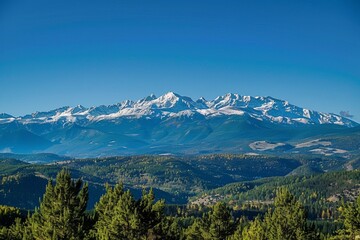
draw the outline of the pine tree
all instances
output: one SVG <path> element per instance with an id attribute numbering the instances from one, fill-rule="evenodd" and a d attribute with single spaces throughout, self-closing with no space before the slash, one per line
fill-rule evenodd
<path id="1" fill-rule="evenodd" d="M 20 217 L 20 210 L 17 208 L 9 206 L 0 205 L 0 226 L 10 226 L 15 220 L 15 219 Z"/>
<path id="2" fill-rule="evenodd" d="M 165 218 L 163 213 L 164 211 L 165 204 L 163 200 L 162 200 L 155 202 L 155 197 L 152 189 L 150 189 L 148 193 L 145 189 L 143 189 L 142 196 L 138 201 L 137 204 L 137 208 L 141 223 L 140 229 L 141 235 L 145 236 L 152 235 L 156 235 L 156 231 L 157 227 L 156 226 L 160 224 L 163 219 Z"/>
<path id="3" fill-rule="evenodd" d="M 84 226 L 85 216 L 85 212 L 88 200 L 88 188 L 87 183 L 83 185 L 81 180 L 73 181 L 71 180 L 70 171 L 63 169 L 57 174 L 55 186 L 51 180 L 50 180 L 46 188 L 46 191 L 40 204 L 40 206 L 31 217 L 28 221 L 29 228 L 33 239 L 37 239 L 41 240 L 48 239 L 56 240 L 69 239 L 84 239 L 85 235 Z"/>
<path id="4" fill-rule="evenodd" d="M 151 189 L 148 193 L 144 190 L 141 198 L 137 201 L 135 200 L 130 191 L 124 191 L 122 184 L 118 184 L 113 188 L 107 186 L 107 191 L 101 198 L 98 204 L 96 204 L 95 210 L 97 218 L 98 219 L 95 225 L 96 238 L 101 240 L 122 239 L 145 239 L 150 236 L 155 238 L 161 233 L 156 231 L 161 228 L 158 226 L 163 218 L 164 201 L 160 201 L 154 202 L 155 197 Z"/>
<path id="5" fill-rule="evenodd" d="M 339 233 L 342 237 L 344 239 L 356 239 L 360 238 L 360 196 L 359 196 L 356 201 L 357 202 L 343 204 L 343 206 L 339 209 L 341 214 L 344 219 L 344 227 L 345 229 L 340 230 Z"/>
<path id="6" fill-rule="evenodd" d="M 110 227 L 109 225 L 110 233 L 110 239 L 134 239 L 132 240 L 140 239 L 141 234 L 140 229 L 140 223 L 141 225 L 140 217 L 136 208 L 136 202 L 131 194 L 129 189 L 128 191 L 124 192 L 118 202 L 114 209 L 114 214 Z"/>
<path id="7" fill-rule="evenodd" d="M 180 217 L 172 217 L 168 216 L 163 218 L 160 224 L 156 225 L 155 230 L 156 234 L 149 234 L 146 239 L 151 239 L 172 240 L 180 240 L 185 239 L 183 228 Z"/>
<path id="8" fill-rule="evenodd" d="M 202 224 L 200 219 L 195 219 L 194 223 L 187 229 L 186 228 L 185 234 L 186 236 L 186 240 L 201 240 L 203 239 L 202 234 Z"/>
<path id="9" fill-rule="evenodd" d="M 0 239 L 3 240 L 10 240 L 8 239 L 15 240 L 23 240 L 27 239 L 24 234 L 24 226 L 21 222 L 21 220 L 20 218 L 16 218 L 14 222 L 14 224 L 7 228 L 4 228 L 0 229 Z"/>
<path id="10" fill-rule="evenodd" d="M 203 217 L 201 225 L 201 230 L 203 239 L 208 240 L 206 239 L 217 240 L 225 239 L 233 234 L 236 228 L 236 225 L 233 220 L 230 211 L 227 207 L 225 203 L 219 202 L 213 206 L 212 211 L 204 216 Z"/>
<path id="11" fill-rule="evenodd" d="M 104 240 L 110 239 L 109 227 L 113 221 L 114 215 L 115 214 L 114 209 L 118 202 L 121 197 L 124 193 L 123 184 L 118 184 L 113 188 L 106 184 L 106 193 L 101 197 L 99 201 L 95 206 L 95 210 L 97 221 L 95 225 L 95 234 L 97 239 Z"/>
<path id="12" fill-rule="evenodd" d="M 250 224 L 247 229 L 246 228 L 243 232 L 243 239 L 246 240 L 263 240 L 267 239 L 264 225 L 260 218 L 261 217 L 256 217 L 254 221 L 250 223 Z"/>
<path id="13" fill-rule="evenodd" d="M 301 205 L 289 191 L 285 188 L 282 188 L 277 191 L 276 197 L 274 201 L 275 208 L 272 212 L 271 210 L 266 214 L 265 219 L 265 224 L 267 227 L 266 235 L 268 240 L 281 240 L 285 239 L 290 240 L 296 240 L 307 239 L 306 222 L 306 216 L 305 211 Z"/>
<path id="14" fill-rule="evenodd" d="M 235 231 L 234 231 L 233 235 L 232 235 L 227 239 L 230 240 L 242 240 L 243 238 L 243 234 L 245 234 L 246 229 L 248 226 L 249 225 L 248 220 L 245 216 L 242 216 L 237 222 L 237 226 Z"/>
<path id="15" fill-rule="evenodd" d="M 96 214 L 98 219 L 95 225 L 97 239 L 101 240 L 118 239 L 135 239 L 133 231 L 139 231 L 139 226 L 140 220 L 136 210 L 136 206 L 135 201 L 129 191 L 124 191 L 123 186 L 120 182 L 113 188 L 106 184 L 106 192 L 100 199 L 99 203 L 96 204 L 95 208 Z"/>

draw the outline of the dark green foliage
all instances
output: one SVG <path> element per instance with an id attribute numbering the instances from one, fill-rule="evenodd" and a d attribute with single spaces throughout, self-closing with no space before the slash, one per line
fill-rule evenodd
<path id="1" fill-rule="evenodd" d="M 0 158 L 0 163 L 1 175 L 7 174 L 11 174 L 15 171 L 17 171 L 17 170 L 27 166 L 29 164 L 25 162 L 11 158 Z"/>
<path id="2" fill-rule="evenodd" d="M 205 192 L 208 195 L 213 196 L 217 195 L 224 196 L 222 200 L 226 202 L 235 209 L 252 210 L 257 210 L 261 212 L 266 212 L 267 208 L 272 204 L 276 191 L 280 187 L 284 187 L 290 190 L 296 198 L 306 209 L 308 218 L 314 220 L 324 219 L 333 220 L 339 216 L 337 209 L 340 205 L 342 201 L 354 201 L 360 189 L 360 170 L 354 170 L 352 171 L 346 171 L 334 172 L 305 176 L 291 176 L 285 177 L 265 178 L 253 181 L 248 181 L 230 184 L 223 186 L 223 187 Z M 335 229 L 330 227 L 329 233 Z"/>
<path id="3" fill-rule="evenodd" d="M 77 169 L 84 173 L 103 179 L 107 182 L 116 182 L 120 181 L 132 185 L 144 185 L 163 190 L 175 194 L 179 197 L 179 193 L 184 194 L 185 196 L 193 194 L 203 190 L 218 187 L 228 183 L 244 180 L 251 180 L 259 177 L 278 176 L 283 176 L 291 172 L 292 170 L 301 165 L 299 161 L 295 159 L 291 159 L 265 156 L 253 156 L 229 154 L 223 154 L 219 155 L 183 156 L 140 156 L 118 157 L 112 157 L 96 159 L 82 159 L 71 161 L 66 164 L 69 168 Z"/>
<path id="4" fill-rule="evenodd" d="M 163 198 L 169 203 L 187 204 L 187 197 L 206 190 L 221 186 L 225 184 L 242 180 L 251 180 L 259 177 L 282 176 L 289 173 L 302 164 L 297 159 L 266 156 L 253 156 L 230 154 L 222 154 L 220 155 L 182 156 L 139 156 L 113 157 L 90 159 L 79 159 L 59 162 L 47 165 L 31 164 L 12 159 L 0 160 L 0 176 L 3 180 L 0 186 L 0 204 L 9 204 L 23 208 L 32 209 L 38 205 L 38 199 L 44 193 L 47 179 L 55 177 L 57 172 L 63 167 L 68 168 L 74 178 L 81 178 L 89 182 L 89 191 L 90 195 L 89 206 L 93 207 L 94 202 L 97 202 L 104 189 L 100 187 L 107 182 L 114 184 L 120 181 L 126 183 L 127 189 L 131 189 L 136 199 L 142 195 L 139 186 L 152 187 L 158 199 Z M 37 181 L 38 188 L 33 189 L 27 184 Z M 16 182 L 7 180 L 16 178 Z M 27 201 L 19 201 L 25 197 Z"/>
<path id="5" fill-rule="evenodd" d="M 280 188 L 277 192 L 276 197 L 274 203 L 274 207 L 275 207 L 273 211 L 270 210 L 265 216 L 266 235 L 269 240 L 281 240 L 285 239 L 290 240 L 295 240 L 308 239 L 306 225 L 306 216 L 304 208 L 302 206 L 288 190 L 284 188 Z"/>
<path id="6" fill-rule="evenodd" d="M 238 239 L 241 239 L 241 237 L 245 240 L 263 240 L 267 239 L 266 234 L 266 224 L 265 224 L 261 221 L 259 217 L 258 217 L 247 226 L 242 233 L 242 235 L 239 234 Z"/>
<path id="7" fill-rule="evenodd" d="M 16 218 L 20 218 L 21 217 L 20 210 L 17 208 L 9 206 L 4 206 L 0 205 L 0 226 L 4 226 L 8 227 L 9 226 L 14 222 Z"/>
<path id="8" fill-rule="evenodd" d="M 210 213 L 205 219 L 204 224 L 205 222 L 206 230 L 208 230 L 204 235 L 206 240 L 207 239 L 225 239 L 226 237 L 231 235 L 234 231 L 236 226 L 235 225 L 231 215 L 230 211 L 224 202 L 220 202 L 216 204 L 215 205 Z"/>
<path id="9" fill-rule="evenodd" d="M 68 171 L 63 170 L 57 175 L 56 186 L 49 180 L 42 202 L 33 215 L 29 215 L 24 225 L 19 218 L 12 220 L 20 214 L 19 210 L 11 207 L 4 206 L 0 207 L 0 212 L 7 225 L 6 227 L 0 227 L 0 239 L 27 240 L 39 239 L 44 240 L 61 240 L 69 239 L 106 240 L 119 239 L 138 240 L 142 239 L 181 240 L 185 239 L 191 240 L 278 240 L 325 239 L 326 236 L 317 232 L 316 222 L 307 222 L 306 213 L 304 208 L 286 188 L 278 188 L 274 204 L 268 211 L 262 219 L 259 215 L 251 222 L 244 217 L 234 220 L 232 212 L 225 203 L 219 202 L 210 208 L 196 209 L 204 212 L 202 217 L 184 217 L 187 213 L 187 208 L 178 208 L 174 216 L 165 216 L 164 211 L 164 201 L 156 201 L 152 190 L 148 191 L 144 190 L 141 198 L 136 201 L 129 190 L 125 191 L 122 184 L 118 184 L 113 187 L 106 186 L 107 191 L 96 205 L 94 213 L 85 214 L 87 199 L 87 185 L 82 186 L 82 181 L 72 181 Z M 344 227 L 334 239 L 353 239 L 359 234 L 360 196 L 356 203 L 345 203 L 341 209 L 344 220 Z"/>
<path id="10" fill-rule="evenodd" d="M 164 211 L 165 204 L 163 200 L 162 200 L 155 202 L 155 197 L 152 189 L 150 189 L 148 193 L 144 188 L 142 196 L 137 202 L 137 209 L 139 214 L 141 226 L 140 227 L 140 232 L 145 236 L 153 234 L 155 234 L 155 227 L 161 222 L 164 217 L 163 213 Z M 173 221 L 172 226 L 177 225 Z"/>
<path id="11" fill-rule="evenodd" d="M 129 191 L 130 190 L 124 191 L 122 184 L 118 184 L 113 188 L 107 186 L 107 191 L 101 198 L 95 209 L 98 220 L 95 225 L 96 235 L 98 239 L 135 239 L 147 238 L 149 236 L 157 236 L 156 230 L 159 229 L 159 225 L 164 217 L 163 215 L 164 203 L 163 201 L 154 202 L 155 198 L 152 189 L 148 193 L 144 190 L 141 198 L 137 202 Z"/>
<path id="12" fill-rule="evenodd" d="M 162 239 L 166 240 L 185 239 L 225 239 L 230 240 L 255 239 L 323 239 L 331 237 L 339 228 L 343 228 L 334 239 L 354 239 L 359 233 L 360 200 L 354 203 L 354 197 L 359 193 L 360 175 L 359 170 L 336 172 L 314 175 L 267 178 L 251 181 L 244 181 L 206 192 L 209 196 L 218 194 L 219 198 L 209 206 L 201 205 L 165 206 L 162 200 L 156 201 L 153 189 L 135 195 L 120 184 L 111 187 L 107 184 L 105 194 L 101 197 L 92 213 L 85 214 L 88 191 L 88 186 L 80 181 L 72 181 L 68 170 L 63 170 L 57 175 L 56 186 L 50 180 L 46 187 L 46 191 L 38 209 L 24 222 L 20 219 L 18 209 L 0 206 L 0 239 L 136 239 Z M 186 175 L 187 168 L 199 162 L 201 167 L 213 174 L 221 174 L 203 181 L 190 181 L 185 184 L 194 184 L 194 189 L 212 179 L 220 179 L 228 179 L 221 171 L 222 165 L 227 165 L 226 172 L 240 162 L 249 160 L 240 158 L 234 160 L 234 155 L 211 155 L 197 157 L 196 160 L 168 157 L 120 158 L 98 159 L 96 163 L 100 168 L 91 174 L 90 169 L 85 179 L 99 180 L 102 171 L 105 179 L 121 176 L 111 172 L 119 168 L 127 179 L 134 175 L 127 171 L 131 168 L 135 169 L 140 178 L 131 183 L 155 184 L 169 187 L 166 179 L 170 176 L 178 176 L 180 183 L 185 183 L 180 177 L 191 178 L 191 171 L 195 171 L 195 167 Z M 38 180 L 45 181 L 45 177 L 54 175 L 59 166 L 26 165 L 8 160 L 5 165 L 14 163 L 15 169 L 7 168 L 13 175 L 1 176 L 0 200 L 12 199 L 17 204 L 25 200 L 14 197 L 9 198 L 13 192 L 19 191 L 16 196 L 24 192 L 24 197 Z M 82 160 L 71 162 L 80 166 L 71 166 L 82 170 L 72 170 L 72 174 L 79 177 L 84 169 L 83 170 Z M 241 170 L 234 170 L 233 174 L 239 174 Z M 192 187 L 186 185 L 176 189 Z M 217 165 L 222 159 L 226 162 Z M 156 168 L 152 175 L 147 175 Z M 333 201 L 334 196 L 340 200 Z M 166 168 L 161 170 L 164 163 Z M 336 209 L 341 205 L 340 211 Z M 100 188 L 101 184 L 95 184 Z"/>
<path id="13" fill-rule="evenodd" d="M 210 212 L 206 213 L 201 220 L 195 220 L 193 224 L 186 230 L 187 239 L 197 239 L 214 240 L 218 240 L 225 239 L 233 234 L 236 228 L 236 225 L 234 221 L 230 211 L 226 204 L 222 202 L 218 202 L 218 203 L 214 205 Z"/>
<path id="14" fill-rule="evenodd" d="M 185 233 L 186 237 L 187 240 L 199 240 L 203 239 L 203 224 L 201 220 L 200 219 L 196 219 L 192 225 L 187 229 Z"/>
<path id="15" fill-rule="evenodd" d="M 339 237 L 341 237 L 344 239 L 356 239 L 360 238 L 360 195 L 354 203 L 350 203 L 342 204 L 344 205 L 340 208 L 340 212 L 344 220 L 344 229 L 340 230 L 339 233 Z"/>
<path id="16" fill-rule="evenodd" d="M 244 237 L 242 235 L 245 227 L 249 224 L 246 218 L 244 217 L 240 218 L 240 219 L 237 224 L 236 229 L 232 235 L 227 238 L 229 240 L 240 240 Z"/>
<path id="17" fill-rule="evenodd" d="M 152 239 L 171 240 L 180 240 L 185 239 L 185 236 L 183 231 L 184 227 L 182 220 L 180 217 L 164 217 L 161 221 L 161 223 L 155 227 L 155 231 L 152 233 L 148 235 L 148 239 Z"/>
<path id="18" fill-rule="evenodd" d="M 308 227 L 305 211 L 302 206 L 289 191 L 288 189 L 284 188 L 277 189 L 276 197 L 274 201 L 274 208 L 269 210 L 265 215 L 263 220 L 259 217 L 257 217 L 251 222 L 244 227 L 240 224 L 231 239 L 258 240 L 295 240 L 320 239 L 319 236 L 314 229 Z"/>
<path id="19" fill-rule="evenodd" d="M 40 206 L 30 218 L 28 224 L 33 239 L 84 239 L 86 234 L 84 230 L 85 212 L 88 199 L 88 189 L 87 184 L 82 185 L 82 180 L 72 181 L 69 171 L 63 170 L 58 173 L 56 179 L 56 183 L 54 186 L 51 180 L 49 182 L 42 200 Z"/>
<path id="20" fill-rule="evenodd" d="M 47 165 L 35 164 L 29 164 L 13 159 L 0 160 L 0 176 L 3 180 L 0 186 L 0 204 L 11 205 L 22 208 L 32 209 L 38 205 L 38 199 L 44 193 L 47 179 L 55 177 L 57 172 L 63 167 L 67 167 L 74 178 L 81 178 L 89 183 L 89 190 L 90 196 L 89 207 L 93 207 L 105 190 L 102 186 L 107 182 L 114 184 L 120 181 L 126 183 L 126 188 L 131 190 L 137 200 L 141 195 L 141 186 L 152 187 L 158 199 L 164 198 L 168 203 L 187 204 L 187 198 L 207 190 L 224 186 L 224 195 L 230 195 L 237 200 L 252 200 L 247 197 L 254 196 L 259 200 L 272 199 L 274 195 L 274 189 L 283 184 L 298 196 L 296 188 L 302 188 L 301 192 L 306 188 L 311 188 L 314 183 L 318 184 L 327 179 L 319 179 L 305 173 L 300 169 L 313 169 L 309 173 L 340 169 L 346 166 L 355 166 L 356 159 L 339 159 L 331 157 L 313 157 L 297 155 L 278 157 L 262 155 L 253 156 L 236 154 L 214 154 L 212 155 L 186 156 L 129 156 L 86 159 L 76 159 Z M 318 189 L 327 189 L 321 192 L 321 197 L 332 191 L 329 186 L 322 186 Z M 346 188 L 351 185 L 345 179 L 332 189 L 344 186 Z M 287 174 L 296 175 L 291 177 L 270 179 L 262 179 L 272 176 L 283 176 Z M 238 188 L 231 189 L 226 184 L 233 183 L 242 181 Z M 35 189 L 30 188 L 27 183 L 36 182 L 39 187 Z M 303 181 L 299 174 L 307 174 L 306 178 L 307 184 Z M 311 202 L 305 203 L 300 199 L 306 208 Z M 311 196 L 312 192 L 306 192 L 306 196 Z M 262 180 L 248 182 L 258 178 Z M 314 218 L 313 213 L 309 211 L 310 216 Z M 27 201 L 19 201 L 25 197 Z M 16 181 L 7 181 L 10 179 L 16 179 Z"/>
<path id="21" fill-rule="evenodd" d="M 8 206 L 0 206 L 0 239 L 14 239 L 12 240 L 22 239 L 22 234 L 24 230 L 21 221 L 21 217 L 22 217 L 19 209 L 17 208 L 12 207 Z"/>
<path id="22" fill-rule="evenodd" d="M 1 178 L 0 189 L 0 204 L 10 205 L 25 209 L 33 209 L 39 205 L 39 198 L 44 194 L 46 186 L 48 180 L 42 177 L 29 174 L 17 174 L 15 175 L 5 176 Z"/>
<path id="23" fill-rule="evenodd" d="M 3 240 L 19 240 L 30 239 L 26 237 L 28 235 L 26 235 L 24 226 L 21 222 L 20 218 L 16 218 L 12 225 L 9 227 L 8 228 L 4 227 L 0 227 L 0 239 Z"/>

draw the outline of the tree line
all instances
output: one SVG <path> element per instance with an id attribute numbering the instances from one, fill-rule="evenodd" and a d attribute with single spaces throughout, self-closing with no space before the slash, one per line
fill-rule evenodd
<path id="1" fill-rule="evenodd" d="M 343 220 L 343 228 L 336 232 L 333 236 L 321 234 L 313 223 L 307 221 L 307 212 L 303 206 L 287 188 L 279 188 L 274 199 L 274 205 L 268 209 L 264 216 L 259 216 L 252 220 L 242 216 L 234 218 L 231 209 L 223 202 L 216 203 L 210 210 L 205 212 L 199 217 L 185 217 L 180 214 L 176 216 L 165 214 L 165 202 L 161 200 L 156 201 L 152 190 L 143 190 L 142 197 L 136 200 L 129 190 L 125 190 L 122 184 L 118 184 L 113 187 L 106 185 L 106 193 L 100 198 L 92 212 L 87 212 L 86 208 L 88 201 L 88 185 L 81 180 L 72 180 L 69 170 L 63 169 L 57 175 L 55 184 L 51 179 L 47 184 L 45 192 L 39 206 L 33 213 L 29 213 L 25 219 L 21 219 L 21 215 L 19 209 L 7 206 L 0 206 L 0 239 L 29 240 L 74 240 L 87 239 L 110 240 L 114 239 L 135 240 L 147 239 L 182 240 L 286 240 L 319 239 L 355 239 L 360 237 L 360 196 L 355 203 L 343 203 L 339 210 Z"/>

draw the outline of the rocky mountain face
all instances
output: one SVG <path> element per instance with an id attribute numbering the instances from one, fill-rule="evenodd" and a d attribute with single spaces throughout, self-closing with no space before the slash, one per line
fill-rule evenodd
<path id="1" fill-rule="evenodd" d="M 92 107 L 88 108 L 79 105 L 75 107 L 64 107 L 45 112 L 38 112 L 24 116 L 16 117 L 4 113 L 0 115 L 0 151 L 20 153 L 47 152 L 77 156 L 92 156 L 147 153 L 152 154 L 202 153 L 221 152 L 241 152 L 264 151 L 258 147 L 263 145 L 266 151 L 281 147 L 282 150 L 292 149 L 300 141 L 325 135 L 336 136 L 353 128 L 352 134 L 357 132 L 360 124 L 335 114 L 323 113 L 298 107 L 287 102 L 270 97 L 261 97 L 243 96 L 231 93 L 218 97 L 211 101 L 201 98 L 195 101 L 188 97 L 171 92 L 158 97 L 151 95 L 137 101 L 127 100 L 113 105 Z"/>

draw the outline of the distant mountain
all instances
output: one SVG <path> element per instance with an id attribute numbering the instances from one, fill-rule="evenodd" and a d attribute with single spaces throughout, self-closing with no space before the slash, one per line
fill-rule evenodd
<path id="1" fill-rule="evenodd" d="M 46 112 L 38 112 L 21 117 L 14 117 L 4 113 L 0 115 L 0 123 L 4 124 L 14 122 L 25 124 L 48 123 L 56 123 L 60 124 L 79 123 L 79 125 L 85 125 L 89 123 L 122 118 L 157 118 L 162 119 L 166 118 L 187 117 L 203 117 L 210 118 L 222 115 L 234 115 L 243 116 L 245 115 L 258 120 L 281 124 L 332 124 L 350 127 L 356 126 L 357 123 L 335 114 L 322 113 L 298 107 L 290 104 L 286 101 L 279 100 L 271 97 L 260 97 L 242 96 L 230 93 L 210 101 L 201 98 L 195 101 L 188 97 L 171 92 L 169 92 L 164 95 L 157 98 L 155 95 L 151 95 L 135 102 L 127 100 L 114 105 L 86 108 L 80 105 L 73 107 L 64 107 Z"/>
<path id="2" fill-rule="evenodd" d="M 335 114 L 322 113 L 298 107 L 287 102 L 270 97 L 260 97 L 242 96 L 230 93 L 210 101 L 201 98 L 195 101 L 188 97 L 170 92 L 158 97 L 151 95 L 137 101 L 127 100 L 117 104 L 106 106 L 100 106 L 87 108 L 80 105 L 73 107 L 64 107 L 46 112 L 38 112 L 20 117 L 16 117 L 6 114 L 0 114 L 0 152 L 30 153 L 37 152 L 47 152 L 70 156 L 93 156 L 148 153 L 153 154 L 201 153 L 224 152 L 246 152 L 275 150 L 288 151 L 294 148 L 304 140 L 312 140 L 328 134 L 343 136 L 347 129 L 354 129 L 358 133 L 360 124 Z M 340 151 L 334 150 L 334 155 Z"/>
<path id="3" fill-rule="evenodd" d="M 70 160 L 73 159 L 65 156 L 59 156 L 55 154 L 48 153 L 28 154 L 23 154 L 5 153 L 0 153 L 0 160 L 7 159 L 14 160 L 18 160 L 29 163 L 45 163 L 56 162 L 61 161 Z"/>

